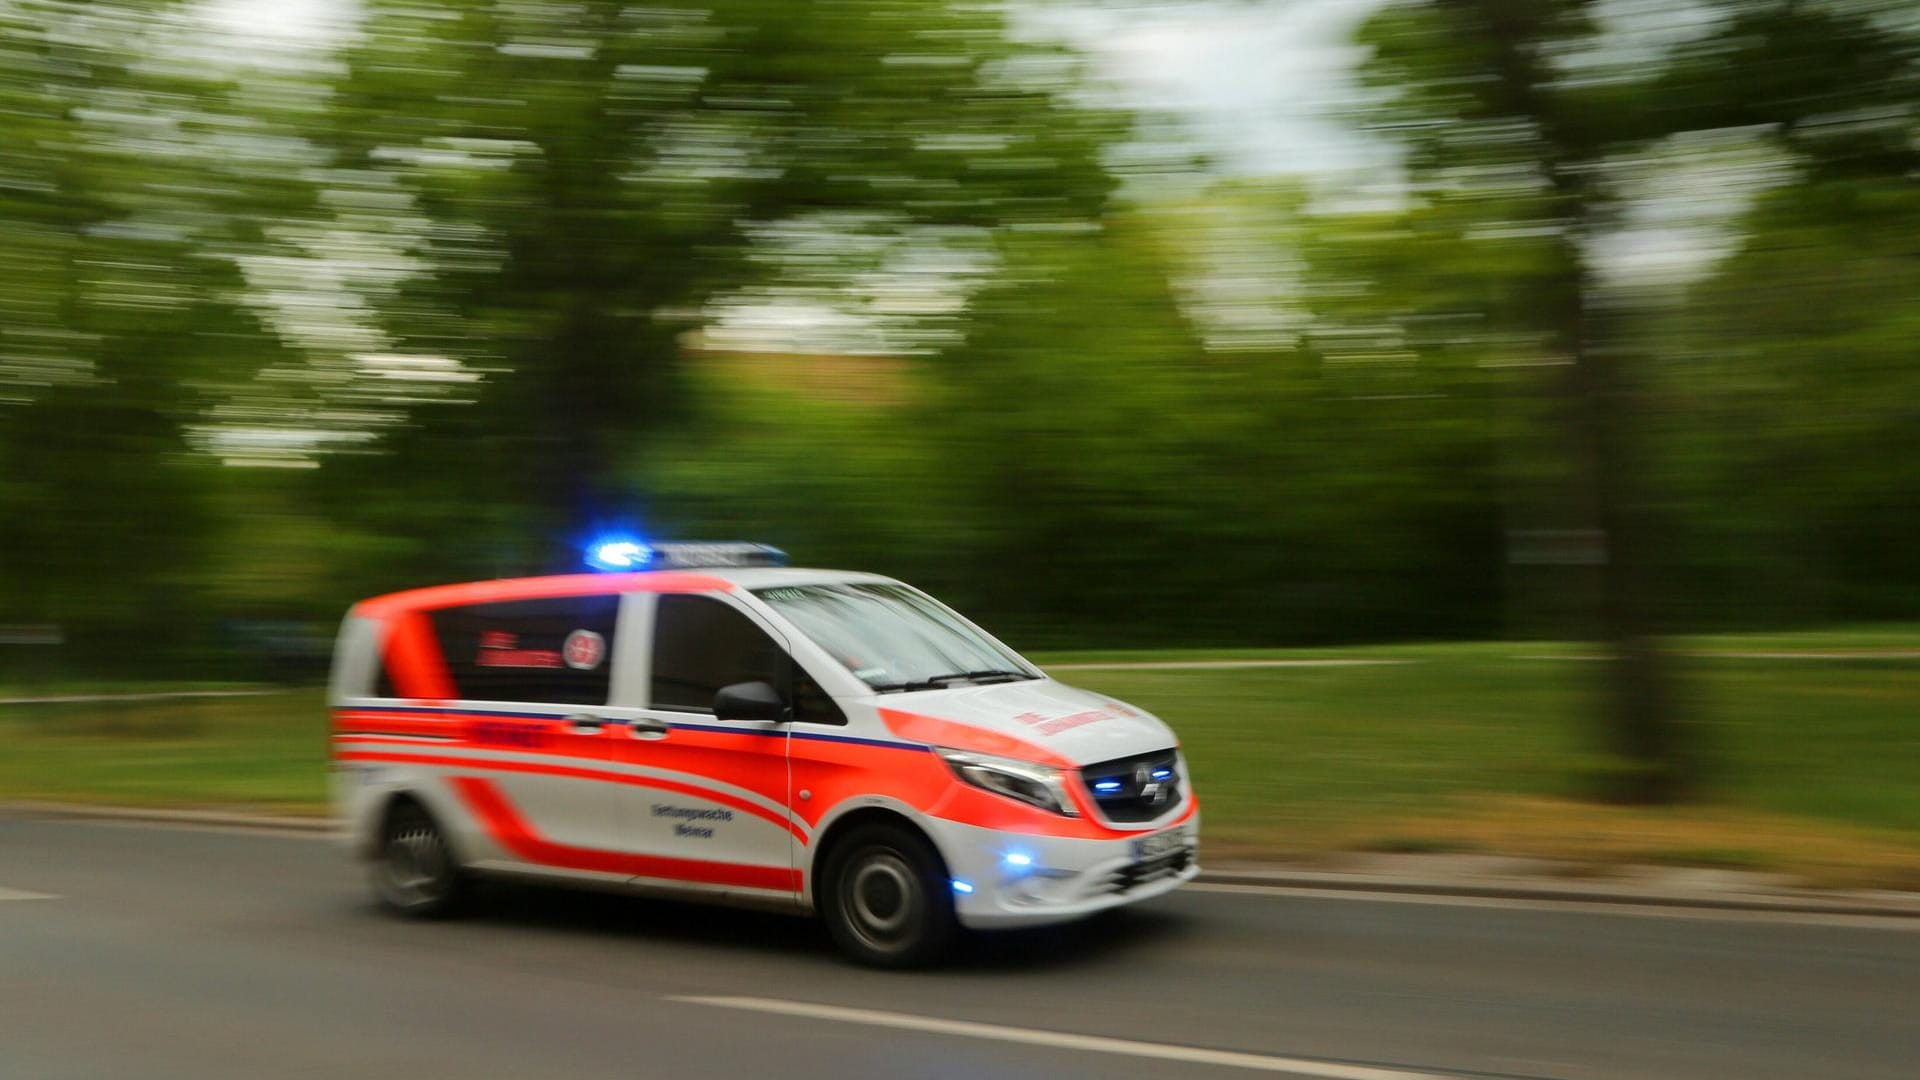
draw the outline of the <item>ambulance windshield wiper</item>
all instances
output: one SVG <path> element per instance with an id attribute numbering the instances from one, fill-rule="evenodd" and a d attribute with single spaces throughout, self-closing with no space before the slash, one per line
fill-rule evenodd
<path id="1" fill-rule="evenodd" d="M 987 669 L 978 671 L 947 673 L 916 681 L 878 685 L 873 688 L 882 692 L 902 692 L 941 688 L 955 682 L 998 682 L 1028 680 L 1038 677 L 1027 672 L 1008 669 Z"/>

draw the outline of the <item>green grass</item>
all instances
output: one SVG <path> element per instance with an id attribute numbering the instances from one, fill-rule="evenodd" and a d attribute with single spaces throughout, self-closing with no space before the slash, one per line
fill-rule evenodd
<path id="1" fill-rule="evenodd" d="M 1176 726 L 1205 785 L 1211 812 L 1259 834 L 1356 814 L 1384 815 L 1428 809 L 1436 798 L 1468 793 L 1574 796 L 1581 763 L 1598 755 L 1599 739 L 1585 716 L 1593 665 L 1514 658 L 1508 645 L 1456 650 L 1449 658 L 1395 666 L 1189 670 L 1092 669 L 1067 673 L 1068 680 L 1150 708 Z M 1689 658 L 1682 661 L 1696 733 L 1710 755 L 1709 795 L 1733 805 L 1875 827 L 1920 829 L 1920 662 L 1756 661 Z"/>
<path id="2" fill-rule="evenodd" d="M 1767 661 L 1693 656 L 1681 659 L 1692 729 L 1710 762 L 1700 807 L 1660 815 L 1585 806 L 1585 779 L 1600 759 L 1601 741 L 1588 711 L 1597 665 L 1522 658 L 1543 655 L 1539 648 L 1496 643 L 1407 648 L 1396 653 L 1419 662 L 1393 666 L 1166 670 L 1089 669 L 1062 673 L 1067 680 L 1146 707 L 1176 726 L 1202 793 L 1208 835 L 1236 853 L 1310 852 L 1332 848 L 1519 851 L 1547 855 L 1726 864 L 1687 855 L 1738 851 L 1743 865 L 1782 867 L 1838 880 L 1872 875 L 1873 866 L 1920 882 L 1920 659 Z M 1795 646 L 1837 647 L 1801 634 Z"/>
<path id="3" fill-rule="evenodd" d="M 324 806 L 327 771 L 326 712 L 322 690 L 300 690 L 259 696 L 143 702 L 0 706 L 0 798 L 72 800 L 128 805 L 219 806 L 316 813 Z"/>
<path id="4" fill-rule="evenodd" d="M 1602 759 L 1589 708 L 1598 664 L 1537 657 L 1585 653 L 1580 646 L 1507 642 L 1300 650 L 1046 654 L 1041 662 L 1245 658 L 1388 657 L 1415 661 L 1397 665 L 1198 669 L 1093 668 L 1061 672 L 1067 681 L 1128 700 L 1165 717 L 1182 737 L 1203 801 L 1208 843 L 1218 853 L 1259 856 L 1312 854 L 1331 850 L 1515 852 L 1591 859 L 1790 869 L 1833 881 L 1920 884 L 1920 658 L 1762 660 L 1693 655 L 1682 658 L 1688 716 L 1711 765 L 1699 803 L 1679 810 L 1635 811 L 1593 805 L 1582 784 Z M 155 703 L 0 707 L 0 797 L 312 811 L 323 803 L 325 774 L 324 705 L 318 690 L 257 697 Z M 1678 643 L 1687 651 L 1920 649 L 1920 629 L 1879 628 L 1835 633 L 1697 639 Z"/>

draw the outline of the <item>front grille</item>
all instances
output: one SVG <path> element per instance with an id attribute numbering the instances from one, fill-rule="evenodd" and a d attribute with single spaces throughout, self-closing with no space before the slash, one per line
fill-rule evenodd
<path id="1" fill-rule="evenodd" d="M 1138 823 L 1156 820 L 1180 805 L 1183 799 L 1177 749 L 1169 749 L 1097 763 L 1083 767 L 1080 781 L 1106 820 L 1118 823 Z"/>
<path id="2" fill-rule="evenodd" d="M 1105 892 L 1116 895 L 1125 894 L 1140 886 L 1175 876 L 1186 870 L 1194 856 L 1191 848 L 1184 848 L 1153 859 L 1126 865 L 1110 873 L 1102 884 Z"/>

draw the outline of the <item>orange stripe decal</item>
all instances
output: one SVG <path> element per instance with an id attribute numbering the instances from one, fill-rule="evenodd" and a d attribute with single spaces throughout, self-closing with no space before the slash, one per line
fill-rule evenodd
<path id="1" fill-rule="evenodd" d="M 416 612 L 397 617 L 390 624 L 384 650 L 384 662 L 399 694 L 408 698 L 434 700 L 451 700 L 457 697 L 437 641 L 425 616 Z"/>
<path id="2" fill-rule="evenodd" d="M 730 591 L 735 587 L 726 580 L 708 575 L 676 571 L 559 575 L 543 577 L 493 580 L 425 587 L 366 599 L 355 606 L 354 613 L 363 617 L 383 618 L 414 611 L 505 601 L 633 592 L 677 593 Z"/>
<path id="3" fill-rule="evenodd" d="M 1062 768 L 1071 768 L 1074 764 L 1070 759 L 1038 745 L 998 732 L 904 711 L 883 708 L 879 711 L 881 719 L 893 734 L 905 740 L 1014 758 Z"/>
<path id="4" fill-rule="evenodd" d="M 673 780 L 563 765 L 513 761 L 488 760 L 427 753 L 410 753 L 390 751 L 343 751 L 336 755 L 339 760 L 414 764 L 547 775 L 635 786 L 674 792 L 718 803 L 783 827 L 804 844 L 807 840 L 804 831 L 779 813 L 733 795 Z"/>

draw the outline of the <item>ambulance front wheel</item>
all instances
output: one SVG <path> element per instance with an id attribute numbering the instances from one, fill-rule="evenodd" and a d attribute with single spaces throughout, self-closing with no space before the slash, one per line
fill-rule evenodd
<path id="1" fill-rule="evenodd" d="M 945 955 L 957 932 L 951 889 L 942 860 L 925 837 L 901 825 L 863 824 L 835 847 L 823 878 L 827 890 L 822 908 L 831 936 L 842 950 L 861 963 L 883 968 L 905 968 L 926 965 Z"/>
<path id="2" fill-rule="evenodd" d="M 384 908 L 408 917 L 429 918 L 451 914 L 464 898 L 468 884 L 438 823 L 418 804 L 408 799 L 394 804 L 386 815 L 371 872 L 374 893 Z"/>

